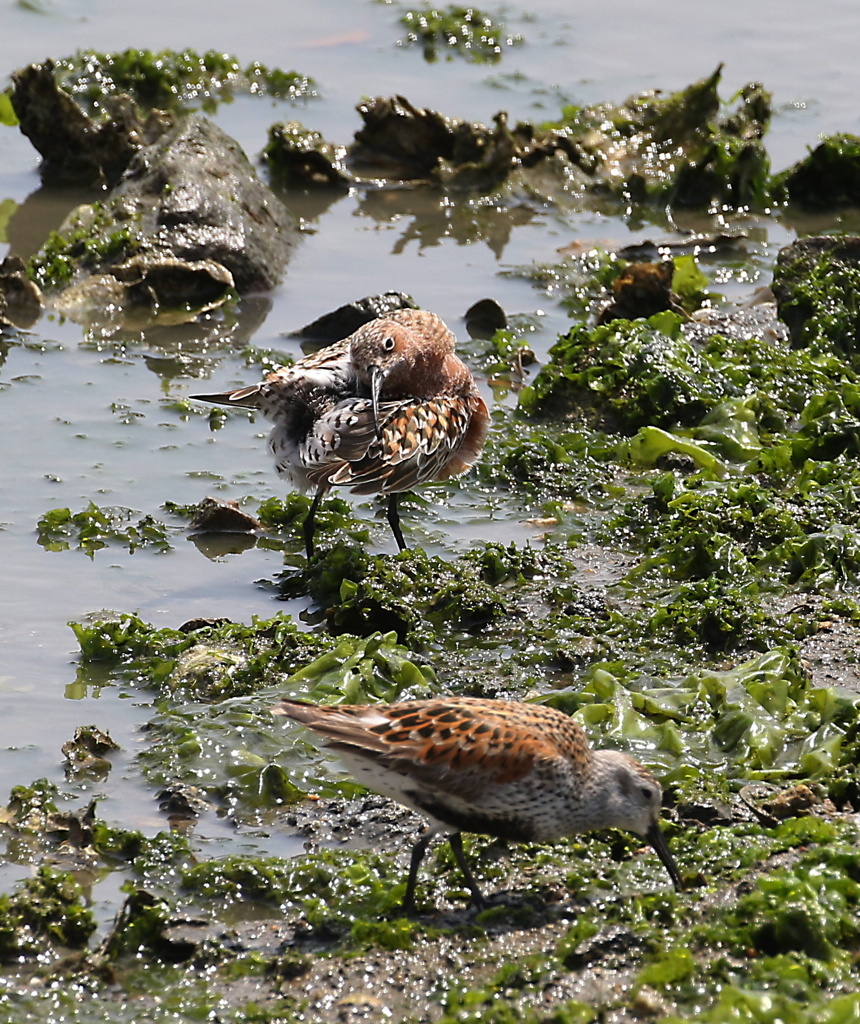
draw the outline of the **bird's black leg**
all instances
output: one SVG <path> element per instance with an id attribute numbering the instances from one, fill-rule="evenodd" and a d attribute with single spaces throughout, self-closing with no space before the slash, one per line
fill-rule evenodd
<path id="1" fill-rule="evenodd" d="M 464 877 L 467 886 L 471 893 L 474 904 L 480 910 L 486 906 L 486 902 L 471 871 L 470 867 L 466 861 L 462 845 L 462 833 L 456 832 L 449 836 L 449 842 L 456 861 Z"/>
<path id="2" fill-rule="evenodd" d="M 398 505 L 399 493 L 393 493 L 388 496 L 387 511 L 387 518 L 400 551 L 405 550 L 407 546 L 405 542 L 401 531 Z"/>
<path id="3" fill-rule="evenodd" d="M 314 553 L 315 516 L 324 492 L 323 487 L 316 492 L 304 521 L 303 528 L 307 559 L 310 560 Z"/>
<path id="4" fill-rule="evenodd" d="M 430 841 L 435 833 L 431 827 L 424 831 L 415 844 L 412 851 L 406 892 L 404 897 L 403 906 L 404 912 L 408 914 L 415 914 L 415 892 L 419 867 L 425 855 Z"/>

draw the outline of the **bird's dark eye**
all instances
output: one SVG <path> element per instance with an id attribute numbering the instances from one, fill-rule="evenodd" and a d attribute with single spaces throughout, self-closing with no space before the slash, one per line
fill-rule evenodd
<path id="1" fill-rule="evenodd" d="M 642 786 L 640 789 L 640 795 L 644 798 L 646 802 L 650 802 L 653 794 L 652 790 L 646 786 Z"/>
<path id="2" fill-rule="evenodd" d="M 389 352 L 393 351 L 395 347 L 395 340 L 393 336 L 389 336 L 384 339 L 383 343 L 383 347 L 384 351 Z"/>

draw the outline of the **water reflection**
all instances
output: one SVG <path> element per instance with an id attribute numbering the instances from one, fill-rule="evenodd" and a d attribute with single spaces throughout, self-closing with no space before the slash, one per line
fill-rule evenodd
<path id="1" fill-rule="evenodd" d="M 93 202 L 105 196 L 101 190 L 66 187 L 53 187 L 43 186 L 31 193 L 13 212 L 7 224 L 7 240 L 11 251 L 26 261 L 39 250 L 52 231 L 57 231 L 70 213 L 81 204 Z"/>
<path id="2" fill-rule="evenodd" d="M 427 185 L 406 189 L 386 189 L 367 192 L 359 201 L 356 212 L 358 216 L 367 217 L 379 223 L 400 226 L 400 221 L 407 221 L 392 249 L 392 254 L 402 254 L 412 241 L 417 241 L 419 250 L 439 245 L 448 238 L 463 246 L 483 241 L 498 259 L 510 241 L 514 228 L 534 224 L 543 219 L 543 215 L 524 202 L 490 196 L 455 201 L 445 192 Z"/>
<path id="3" fill-rule="evenodd" d="M 145 346 L 149 351 L 144 353 L 144 362 L 148 369 L 164 380 L 205 377 L 221 359 L 251 346 L 252 340 L 268 318 L 273 306 L 272 298 L 260 295 L 243 298 L 237 303 L 203 315 L 193 321 L 185 323 L 135 323 L 127 318 L 114 322 L 111 314 L 88 327 L 80 347 L 102 353 L 109 352 L 117 359 L 125 358 L 128 350 Z"/>

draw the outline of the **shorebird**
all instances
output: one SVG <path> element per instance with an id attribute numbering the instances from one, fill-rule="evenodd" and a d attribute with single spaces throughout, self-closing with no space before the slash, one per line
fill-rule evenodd
<path id="1" fill-rule="evenodd" d="M 405 911 L 414 912 L 417 872 L 431 839 L 439 833 L 447 834 L 456 860 L 477 907 L 486 903 L 463 854 L 461 832 L 475 832 L 522 842 L 549 843 L 570 835 L 605 828 L 621 828 L 644 836 L 657 853 L 677 890 L 683 887 L 681 875 L 659 825 L 663 790 L 652 774 L 624 752 L 591 749 L 583 729 L 566 714 L 544 705 L 471 698 L 444 697 L 385 705 L 319 705 L 286 699 L 270 710 L 304 724 L 321 736 L 360 783 L 430 818 L 430 823 L 413 848 L 404 902 Z"/>
<path id="2" fill-rule="evenodd" d="M 316 489 L 303 529 L 308 558 L 314 553 L 314 522 L 319 503 L 332 486 L 342 486 L 357 494 L 377 494 L 387 499 L 387 517 L 400 551 L 405 549 L 398 511 L 398 496 L 421 483 L 446 480 L 467 470 L 481 453 L 490 418 L 470 371 L 455 353 L 455 336 L 437 315 L 423 310 L 401 309 L 363 325 L 350 336 L 289 366 L 277 368 L 258 384 L 225 393 L 190 396 L 197 400 L 256 409 L 274 424 L 268 442 L 278 473 L 287 478 L 296 490 Z"/>

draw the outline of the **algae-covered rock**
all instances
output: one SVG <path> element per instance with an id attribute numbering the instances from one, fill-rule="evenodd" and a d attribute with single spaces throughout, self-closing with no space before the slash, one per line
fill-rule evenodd
<path id="1" fill-rule="evenodd" d="M 824 138 L 804 159 L 774 178 L 772 189 L 775 199 L 790 202 L 809 209 L 834 209 L 843 206 L 860 206 L 860 137 L 849 134 L 838 134 Z"/>
<path id="2" fill-rule="evenodd" d="M 234 58 L 212 52 L 201 55 L 190 50 L 153 52 L 131 49 L 116 54 L 81 51 L 73 57 L 31 65 L 12 74 L 11 106 L 22 131 L 43 157 L 42 176 L 48 184 L 113 185 L 119 180 L 136 152 L 158 139 L 179 112 L 197 102 L 205 103 L 240 90 L 293 98 L 315 96 L 311 80 L 297 73 L 270 69 L 256 63 L 243 69 Z"/>
<path id="3" fill-rule="evenodd" d="M 493 126 L 471 123 L 411 104 L 405 97 L 375 98 L 358 106 L 364 123 L 347 152 L 350 166 L 370 169 L 374 175 L 408 180 L 423 179 L 456 190 L 491 191 L 521 168 L 530 168 L 554 159 L 565 169 L 568 179 L 584 192 L 615 193 L 637 201 L 656 201 L 684 206 L 766 206 L 769 199 L 769 162 L 761 141 L 770 117 L 770 96 L 755 82 L 740 91 L 733 106 L 724 110 L 717 91 L 722 67 L 707 78 L 665 98 L 655 92 L 633 97 L 623 103 L 564 108 L 561 118 L 542 127 L 526 123 L 509 124 L 505 111 L 496 113 Z"/>
<path id="4" fill-rule="evenodd" d="M 11 896 L 0 894 L 0 962 L 9 962 L 43 953 L 53 945 L 67 949 L 81 949 L 95 930 L 96 922 L 92 911 L 84 906 L 82 888 L 72 875 L 41 867 L 33 878 L 28 879 L 21 890 Z"/>
<path id="5" fill-rule="evenodd" d="M 810 346 L 849 353 L 857 351 L 860 314 L 857 310 L 856 297 L 860 288 L 860 236 L 825 236 L 800 239 L 780 251 L 774 270 L 773 288 L 779 315 L 788 327 L 792 344 L 798 347 Z"/>
<path id="6" fill-rule="evenodd" d="M 269 138 L 263 154 L 270 170 L 291 185 L 302 184 L 312 186 L 336 186 L 347 188 L 354 179 L 345 168 L 346 147 L 328 143 L 320 133 L 306 128 L 298 122 L 293 122 L 274 124 L 269 130 Z"/>
<path id="7" fill-rule="evenodd" d="M 11 100 L 23 131 L 43 155 L 43 178 L 55 182 L 110 186 L 108 198 L 77 209 L 32 259 L 28 273 L 46 290 L 66 289 L 56 305 L 65 315 L 86 322 L 110 316 L 114 320 L 140 305 L 167 318 L 186 320 L 221 303 L 234 294 L 271 289 L 280 280 L 296 233 L 295 223 L 281 203 L 257 177 L 247 157 L 233 140 L 203 116 L 151 111 L 146 117 L 109 75 L 104 79 L 99 103 L 91 95 L 100 74 L 85 62 L 77 88 L 93 102 L 88 112 L 60 85 L 61 73 L 51 60 L 16 72 Z M 162 94 L 141 70 L 151 65 L 136 51 L 117 76 L 151 100 Z M 161 66 L 155 77 L 160 83 L 168 72 Z"/>
<path id="8" fill-rule="evenodd" d="M 624 194 L 635 200 L 652 200 L 697 207 L 715 203 L 731 206 L 767 205 L 769 160 L 760 142 L 770 118 L 770 97 L 760 84 L 752 83 L 740 90 L 735 108 L 722 113 L 718 90 L 723 65 L 708 77 L 666 97 L 653 92 L 635 96 L 618 105 L 607 103 L 588 108 L 568 107 L 551 127 L 569 140 L 569 156 L 591 179 L 589 186 Z"/>
<path id="9" fill-rule="evenodd" d="M 88 113 L 97 110 L 107 96 L 126 93 L 142 108 L 178 109 L 202 104 L 207 109 L 214 107 L 216 102 L 242 92 L 294 100 L 316 97 L 313 81 L 300 73 L 267 67 L 256 61 L 243 67 L 234 56 L 213 51 L 202 53 L 189 49 L 153 51 L 130 48 L 124 51 L 105 53 L 85 50 L 54 62 L 55 74 L 61 84 Z"/>
<path id="10" fill-rule="evenodd" d="M 740 392 L 730 377 L 717 373 L 714 365 L 706 372 L 702 356 L 682 333 L 680 316 L 666 311 L 643 321 L 616 320 L 589 330 L 583 325 L 577 325 L 551 349 L 552 360 L 520 394 L 520 404 L 527 412 L 562 415 L 594 422 L 609 430 L 634 430 L 644 426 L 694 425 L 719 402 Z"/>
<path id="11" fill-rule="evenodd" d="M 295 236 L 295 224 L 283 205 L 257 177 L 238 145 L 208 119 L 193 114 L 166 132 L 156 142 L 138 151 L 116 189 L 106 200 L 78 209 L 31 261 L 32 272 L 44 287 L 55 288 L 71 284 L 58 301 L 69 316 L 80 310 L 81 317 L 104 306 L 106 293 L 122 306 L 132 307 L 143 303 L 158 311 L 161 307 L 186 309 L 190 315 L 223 301 L 234 289 L 240 293 L 270 289 L 280 280 Z"/>
<path id="12" fill-rule="evenodd" d="M 158 137 L 165 130 L 166 118 L 157 111 L 143 117 L 127 96 L 116 96 L 105 99 L 106 114 L 97 119 L 91 118 L 57 82 L 55 62 L 48 60 L 41 64 L 31 65 L 13 74 L 12 104 L 23 134 L 29 138 L 43 158 L 41 173 L 47 183 L 88 185 L 115 184 L 124 172 L 134 154 Z"/>

